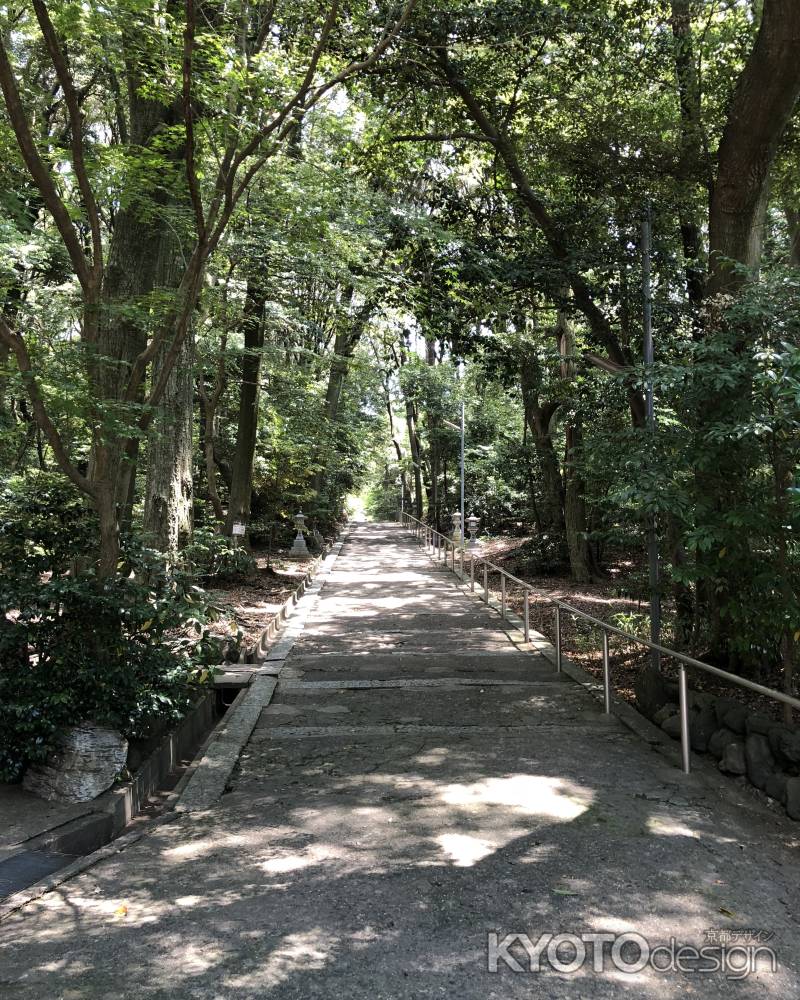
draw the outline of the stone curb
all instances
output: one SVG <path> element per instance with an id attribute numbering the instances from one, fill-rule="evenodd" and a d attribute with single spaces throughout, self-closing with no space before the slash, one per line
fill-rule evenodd
<path id="1" fill-rule="evenodd" d="M 292 614 L 279 620 L 291 622 L 282 634 L 277 633 L 277 641 L 267 646 L 266 629 L 257 646 L 261 653 L 260 662 L 265 665 L 263 671 L 255 672 L 249 686 L 242 691 L 212 734 L 204 751 L 179 797 L 175 809 L 178 813 L 205 811 L 212 807 L 224 793 L 241 754 L 250 737 L 263 709 L 270 703 L 290 651 L 303 629 L 304 622 L 347 538 L 349 527 L 345 527 L 326 555 L 315 562 L 313 576 L 308 576 L 283 606 Z"/>
<path id="2" fill-rule="evenodd" d="M 148 820 L 142 820 L 140 827 L 115 839 L 98 849 L 29 887 L 5 899 L 0 905 L 0 924 L 27 904 L 37 899 L 78 875 L 93 867 L 100 862 L 121 852 L 161 825 L 174 821 L 178 814 L 172 809 Z"/>
<path id="3" fill-rule="evenodd" d="M 777 822 L 785 818 L 784 812 L 771 809 L 758 791 L 749 785 L 744 789 L 727 780 L 721 782 L 719 770 L 703 757 L 692 753 L 691 758 L 692 771 L 689 775 L 683 774 L 680 747 L 667 734 L 612 691 L 611 713 L 631 731 L 674 766 L 676 781 L 695 782 L 730 805 L 740 809 L 757 810 L 762 816 L 766 814 Z M 455 587 L 465 595 L 496 612 L 504 622 L 520 633 L 523 640 L 517 644 L 524 651 L 541 654 L 556 667 L 556 649 L 545 636 L 531 629 L 529 643 L 524 642 L 524 621 L 506 608 L 506 619 L 502 619 L 500 602 L 490 598 L 488 604 L 483 600 L 477 579 L 475 592 L 471 590 L 469 578 L 426 552 L 432 563 L 452 576 Z M 596 701 L 603 702 L 603 688 L 602 683 L 562 653 L 562 673 L 586 689 Z"/>
<path id="4" fill-rule="evenodd" d="M 140 820 L 136 829 L 114 839 L 26 889 L 6 898 L 0 905 L 0 923 L 24 906 L 104 860 L 121 852 L 161 825 L 174 821 L 184 814 L 210 808 L 224 792 L 231 774 L 263 708 L 270 700 L 277 684 L 275 664 L 256 673 L 250 686 L 240 691 L 230 706 L 225 716 L 211 732 L 198 750 L 194 759 L 166 799 L 168 808 L 155 818 Z M 313 568 L 282 608 L 281 623 L 289 617 L 292 610 L 307 593 L 315 601 L 323 582 L 319 577 L 328 575 L 345 542 L 350 529 L 346 525 L 326 555 L 315 560 Z M 283 640 L 285 651 L 281 656 L 275 657 L 279 643 L 272 646 L 266 659 L 272 663 L 276 658 L 281 666 L 299 631 L 287 643 Z"/>
<path id="5" fill-rule="evenodd" d="M 327 546 L 323 552 L 312 561 L 304 578 L 295 590 L 281 606 L 275 616 L 268 624 L 255 644 L 248 652 L 246 656 L 248 662 L 260 663 L 269 658 L 271 650 L 272 641 L 283 628 L 284 623 L 291 618 L 293 609 L 304 595 L 315 578 L 320 568 L 331 553 L 340 551 L 345 538 L 349 530 L 349 526 L 345 526 L 338 534 L 334 541 Z"/>

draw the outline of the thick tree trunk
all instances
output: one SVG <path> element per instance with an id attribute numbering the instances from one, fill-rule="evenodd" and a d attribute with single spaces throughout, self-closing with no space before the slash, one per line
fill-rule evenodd
<path id="1" fill-rule="evenodd" d="M 125 411 L 115 412 L 121 403 L 134 361 L 144 349 L 153 321 L 152 309 L 145 304 L 145 299 L 159 286 L 169 293 L 177 289 L 182 273 L 179 257 L 179 245 L 175 237 L 174 199 L 166 188 L 159 186 L 149 192 L 149 204 L 137 202 L 121 207 L 115 217 L 109 256 L 104 272 L 94 363 L 91 367 L 93 389 L 111 418 L 125 419 Z M 102 497 L 98 508 L 101 524 L 101 565 L 117 569 L 119 541 L 112 541 L 112 509 L 106 509 L 109 494 L 113 492 L 113 521 L 117 526 L 129 523 L 135 495 L 136 469 L 139 453 L 138 438 L 134 437 L 132 446 L 126 450 L 124 443 L 127 433 L 108 432 L 95 436 L 88 475 Z M 140 96 L 140 82 L 134 67 L 129 67 L 129 131 L 131 144 L 146 149 L 156 135 L 179 120 L 180 110 Z M 168 391 L 174 407 L 177 396 L 174 384 Z M 135 402 L 143 401 L 143 383 L 137 392 Z M 159 516 L 151 509 L 151 528 Z M 180 159 L 183 151 L 175 150 L 175 158 Z"/>
<path id="2" fill-rule="evenodd" d="M 800 96 L 800 4 L 795 0 L 764 0 L 761 24 L 751 53 L 737 84 L 718 151 L 718 169 L 709 217 L 710 274 L 706 293 L 710 295 L 737 288 L 746 277 L 732 268 L 730 261 L 743 265 L 750 274 L 757 271 L 761 254 L 764 213 L 767 201 L 770 170 L 780 141 Z"/>
<path id="3" fill-rule="evenodd" d="M 183 342 L 178 360 L 170 373 L 160 406 L 161 416 L 153 423 L 148 442 L 148 470 L 143 527 L 156 548 L 172 557 L 176 555 L 181 542 L 191 534 L 193 499 L 192 453 L 193 425 L 193 391 L 194 337 L 190 334 Z M 154 374 L 159 372 L 161 357 L 154 364 Z"/>
<path id="4" fill-rule="evenodd" d="M 265 331 L 264 317 L 265 289 L 253 280 L 249 283 L 243 323 L 244 341 L 244 353 L 241 364 L 241 381 L 236 443 L 233 465 L 229 506 L 224 529 L 226 534 L 232 535 L 234 523 L 248 524 L 250 518 L 255 450 L 258 428 L 258 414 L 260 398 L 260 387 Z"/>
<path id="5" fill-rule="evenodd" d="M 551 438 L 549 434 L 543 437 L 534 436 L 534 444 L 539 464 L 542 499 L 539 509 L 539 514 L 544 531 L 563 537 L 565 533 L 564 496 L 564 488 L 558 458 Z"/>
<path id="6" fill-rule="evenodd" d="M 174 558 L 182 541 L 191 534 L 193 518 L 193 465 L 194 369 L 194 332 L 191 326 L 181 345 L 178 357 L 170 370 L 159 406 L 159 414 L 151 425 L 147 451 L 148 463 L 143 528 L 153 541 L 156 548 Z M 154 263 L 153 287 L 169 301 L 179 285 L 183 272 L 181 247 L 172 230 L 167 227 L 161 231 L 158 246 L 150 245 Z M 169 339 L 155 356 L 152 368 L 153 384 L 159 379 L 165 365 L 169 363 Z"/>

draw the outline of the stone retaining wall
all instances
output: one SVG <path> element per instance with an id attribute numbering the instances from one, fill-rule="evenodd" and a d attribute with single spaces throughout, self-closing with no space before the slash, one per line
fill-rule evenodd
<path id="1" fill-rule="evenodd" d="M 689 698 L 690 710 L 690 739 L 692 751 L 713 755 L 722 774 L 747 781 L 784 807 L 789 818 L 800 821 L 800 731 L 754 711 L 736 700 L 692 691 Z M 673 739 L 680 740 L 680 725 L 678 685 L 648 668 L 634 686 L 639 710 Z"/>

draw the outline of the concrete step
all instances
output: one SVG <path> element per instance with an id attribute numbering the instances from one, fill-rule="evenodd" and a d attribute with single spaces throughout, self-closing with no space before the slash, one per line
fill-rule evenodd
<path id="1" fill-rule="evenodd" d="M 320 688 L 308 693 L 297 687 L 284 687 L 280 683 L 272 702 L 262 712 L 256 727 L 345 725 L 350 726 L 401 725 L 458 727 L 495 725 L 501 727 L 567 723 L 581 725 L 607 721 L 600 706 L 575 685 L 550 684 L 539 687 L 504 685 L 452 685 L 444 689 L 403 684 L 396 687 Z"/>

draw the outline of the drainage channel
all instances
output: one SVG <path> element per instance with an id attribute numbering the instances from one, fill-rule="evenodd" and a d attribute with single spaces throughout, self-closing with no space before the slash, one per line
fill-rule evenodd
<path id="1" fill-rule="evenodd" d="M 81 855 L 45 850 L 29 850 L 14 855 L 0 863 L 0 900 L 28 888 L 47 876 L 54 874 L 77 859 Z"/>
<path id="2" fill-rule="evenodd" d="M 151 789 L 136 805 L 134 814 L 126 825 L 115 824 L 111 811 L 103 808 L 62 824 L 19 843 L 14 853 L 0 861 L 0 903 L 57 873 L 128 832 L 136 822 L 155 817 L 169 808 L 174 792 L 226 712 L 242 685 L 222 683 L 214 692 L 215 708 L 211 709 L 210 724 L 194 732 L 192 741 L 185 744 L 176 764 L 160 776 L 156 788 Z"/>

